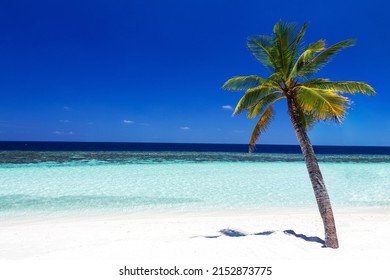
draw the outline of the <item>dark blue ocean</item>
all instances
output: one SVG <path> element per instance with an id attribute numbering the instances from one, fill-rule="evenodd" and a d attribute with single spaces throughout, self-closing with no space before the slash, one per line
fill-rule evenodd
<path id="1" fill-rule="evenodd" d="M 178 152 L 223 152 L 244 153 L 248 152 L 248 144 L 202 144 L 180 143 L 136 143 L 114 142 L 41 142 L 19 141 L 0 141 L 0 150 L 17 151 L 138 151 L 153 152 L 157 151 Z M 354 146 L 314 146 L 316 154 L 347 154 L 390 155 L 390 147 Z M 295 154 L 301 152 L 299 145 L 257 145 L 254 153 L 272 153 Z"/>

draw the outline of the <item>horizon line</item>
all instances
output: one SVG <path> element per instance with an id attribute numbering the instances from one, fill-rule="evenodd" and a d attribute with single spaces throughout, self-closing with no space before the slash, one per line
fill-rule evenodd
<path id="1" fill-rule="evenodd" d="M 168 144 L 191 145 L 248 145 L 249 147 L 249 143 L 205 143 L 183 142 L 136 142 L 114 141 L 61 141 L 39 140 L 0 140 L 0 143 L 58 143 L 90 143 L 123 144 Z M 377 145 L 379 146 L 363 145 L 336 145 L 312 144 L 312 146 L 321 147 L 360 147 L 383 148 L 390 148 L 390 146 L 385 146 Z M 271 144 L 263 143 L 265 144 L 260 143 L 255 146 L 301 146 L 298 144 Z"/>

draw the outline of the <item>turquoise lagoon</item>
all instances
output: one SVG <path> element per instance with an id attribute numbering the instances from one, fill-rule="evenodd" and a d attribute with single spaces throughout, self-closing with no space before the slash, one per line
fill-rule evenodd
<path id="1" fill-rule="evenodd" d="M 243 153 L 144 152 L 4 152 L 0 153 L 0 217 L 7 218 L 34 215 L 82 214 L 95 213 L 129 213 L 147 211 L 183 211 L 239 209 L 286 208 L 316 207 L 313 193 L 302 156 L 297 154 L 258 154 L 250 155 Z M 334 207 L 390 207 L 390 155 L 319 155 L 320 165 Z"/>

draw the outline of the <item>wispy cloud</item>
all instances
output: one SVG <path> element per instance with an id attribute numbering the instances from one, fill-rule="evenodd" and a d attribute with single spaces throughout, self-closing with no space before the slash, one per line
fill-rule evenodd
<path id="1" fill-rule="evenodd" d="M 125 120 L 127 119 L 123 120 L 123 123 L 126 124 L 132 124 L 135 122 L 131 120 Z"/>
<path id="2" fill-rule="evenodd" d="M 61 123 L 70 123 L 70 120 L 60 120 Z"/>
<path id="3" fill-rule="evenodd" d="M 53 132 L 53 134 L 58 135 L 74 135 L 74 132 L 72 131 L 63 131 L 57 130 Z"/>
<path id="4" fill-rule="evenodd" d="M 72 108 L 68 106 L 64 106 L 63 109 L 66 110 L 70 110 Z"/>
<path id="5" fill-rule="evenodd" d="M 234 110 L 232 106 L 230 105 L 224 105 L 223 104 L 222 109 L 229 111 L 233 111 Z"/>
<path id="6" fill-rule="evenodd" d="M 182 130 L 190 130 L 190 127 L 186 126 L 184 126 L 179 128 Z"/>

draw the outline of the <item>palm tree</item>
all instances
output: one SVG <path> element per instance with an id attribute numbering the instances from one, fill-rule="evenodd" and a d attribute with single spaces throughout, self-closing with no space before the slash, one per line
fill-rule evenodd
<path id="1" fill-rule="evenodd" d="M 351 101 L 340 93 L 354 94 L 359 93 L 370 95 L 377 93 L 371 86 L 363 82 L 345 81 L 334 82 L 321 78 L 310 78 L 320 69 L 337 53 L 343 49 L 354 45 L 354 39 L 344 40 L 329 47 L 325 47 L 325 40 L 320 40 L 305 47 L 302 41 L 308 24 L 303 25 L 299 30 L 295 24 L 284 23 L 280 21 L 274 25 L 272 36 L 256 36 L 248 38 L 247 45 L 254 56 L 267 68 L 271 71 L 271 75 L 265 78 L 253 75 L 249 76 L 238 76 L 230 79 L 221 87 L 226 90 L 246 91 L 236 106 L 234 114 L 239 114 L 246 110 L 248 118 L 254 118 L 260 116 L 258 121 L 254 128 L 250 141 L 250 152 L 252 152 L 259 136 L 266 130 L 274 115 L 273 105 L 277 102 L 285 100 L 287 102 L 288 112 L 292 125 L 301 148 L 323 222 L 325 231 L 325 247 L 339 248 L 334 218 L 328 193 L 312 146 L 306 131 L 311 128 L 317 121 L 334 120 L 338 123 L 342 121 Z"/>

